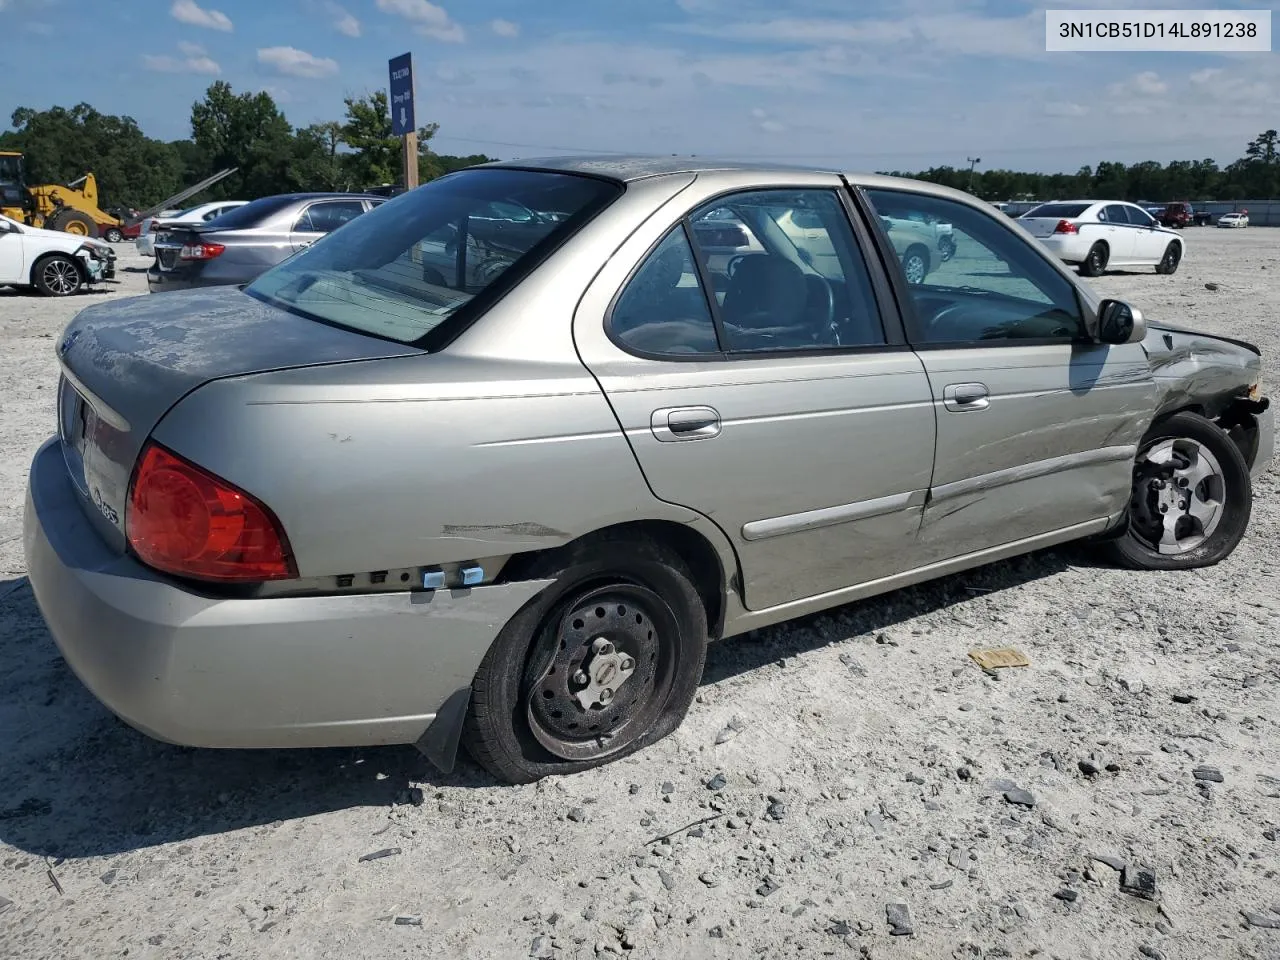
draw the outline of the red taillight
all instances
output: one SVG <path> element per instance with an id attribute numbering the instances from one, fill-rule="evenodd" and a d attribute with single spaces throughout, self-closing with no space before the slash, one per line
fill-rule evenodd
<path id="1" fill-rule="evenodd" d="M 297 576 L 285 534 L 269 509 L 244 492 L 157 445 L 148 442 L 132 480 L 126 517 L 126 534 L 131 547 L 144 563 L 163 571 L 187 577 L 224 582 L 278 580 Z"/>
<path id="2" fill-rule="evenodd" d="M 193 244 L 184 244 L 181 248 L 179 255 L 180 260 L 208 260 L 219 256 L 225 249 L 224 244 L 201 242 Z"/>
<path id="3" fill-rule="evenodd" d="M 1074 234 L 1078 233 L 1077 226 L 1072 222 L 1062 218 L 1055 227 L 1054 234 Z"/>

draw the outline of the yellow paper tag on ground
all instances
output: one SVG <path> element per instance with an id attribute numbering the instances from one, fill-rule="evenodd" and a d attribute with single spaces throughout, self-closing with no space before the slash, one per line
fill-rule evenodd
<path id="1" fill-rule="evenodd" d="M 998 649 L 972 651 L 968 654 L 979 666 L 985 669 L 992 669 L 1012 667 L 1024 667 L 1030 665 L 1030 660 L 1021 652 L 1012 648 L 1002 648 Z"/>

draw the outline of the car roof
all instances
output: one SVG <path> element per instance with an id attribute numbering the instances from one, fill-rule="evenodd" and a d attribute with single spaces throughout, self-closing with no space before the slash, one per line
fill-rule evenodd
<path id="1" fill-rule="evenodd" d="M 316 199 L 364 199 L 383 200 L 387 198 L 370 194 L 350 192 L 300 192 L 272 195 L 258 199 L 285 199 L 293 201 Z"/>
<path id="2" fill-rule="evenodd" d="M 896 187 L 979 205 L 981 200 L 959 190 L 927 181 L 842 169 L 837 166 L 816 166 L 779 164 L 696 156 L 608 155 L 553 156 L 491 162 L 463 169 L 518 169 L 590 175 L 626 183 L 667 175 L 737 173 L 756 174 L 763 179 L 785 180 L 788 175 L 799 173 L 843 176 L 856 185 L 871 188 L 891 189 Z"/>

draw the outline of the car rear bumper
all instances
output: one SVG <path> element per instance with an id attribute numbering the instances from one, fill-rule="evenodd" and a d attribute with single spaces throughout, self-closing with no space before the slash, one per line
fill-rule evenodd
<path id="1" fill-rule="evenodd" d="M 1053 234 L 1049 236 L 1038 238 L 1041 244 L 1061 260 L 1068 263 L 1078 264 L 1084 261 L 1092 245 L 1088 239 L 1078 234 Z"/>
<path id="2" fill-rule="evenodd" d="M 447 699 L 469 687 L 481 659 L 506 621 L 547 584 L 541 580 L 449 591 L 232 600 L 202 595 L 157 575 L 128 556 L 113 553 L 92 530 L 69 480 L 56 437 L 39 448 L 31 468 L 24 518 L 24 544 L 30 581 L 37 603 L 65 661 L 93 695 L 120 718 L 154 739 L 196 747 L 254 748 L 351 746 L 416 742 Z"/>
<path id="3" fill-rule="evenodd" d="M 206 277 L 201 272 L 185 269 L 163 271 L 153 264 L 147 271 L 148 292 L 157 293 L 206 287 L 228 285 L 230 281 Z"/>

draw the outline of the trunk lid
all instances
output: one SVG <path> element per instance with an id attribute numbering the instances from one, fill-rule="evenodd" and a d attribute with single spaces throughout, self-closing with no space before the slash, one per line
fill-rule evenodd
<path id="1" fill-rule="evenodd" d="M 282 369 L 421 354 L 419 349 L 313 321 L 263 303 L 230 286 L 159 294 L 104 303 L 86 308 L 68 325 L 56 348 L 63 373 L 58 392 L 58 428 L 65 461 L 92 520 L 111 547 L 122 551 L 128 485 L 139 451 L 157 423 L 184 395 L 212 380 Z"/>
<path id="2" fill-rule="evenodd" d="M 1054 233 L 1058 223 L 1064 218 L 1057 217 L 1053 218 L 1032 218 L 1020 217 L 1017 221 L 1022 227 L 1037 238 L 1050 236 Z"/>

